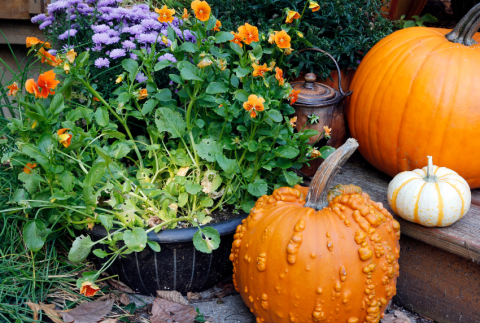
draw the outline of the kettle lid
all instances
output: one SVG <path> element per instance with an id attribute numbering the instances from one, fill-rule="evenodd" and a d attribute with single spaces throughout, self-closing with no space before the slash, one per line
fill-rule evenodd
<path id="1" fill-rule="evenodd" d="M 313 73 L 309 73 L 305 75 L 305 82 L 301 81 L 291 83 L 293 90 L 299 90 L 298 99 L 294 105 L 318 106 L 322 106 L 329 105 L 337 103 L 341 97 L 340 93 L 338 91 L 327 85 L 315 82 L 318 77 Z"/>

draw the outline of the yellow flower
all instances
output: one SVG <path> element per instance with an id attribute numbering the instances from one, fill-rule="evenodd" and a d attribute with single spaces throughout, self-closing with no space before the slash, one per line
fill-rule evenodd
<path id="1" fill-rule="evenodd" d="M 212 64 L 213 63 L 210 59 L 206 58 L 202 59 L 197 65 L 197 67 L 202 68 L 206 67 Z"/>
<path id="2" fill-rule="evenodd" d="M 158 20 L 163 23 L 172 23 L 172 22 L 174 19 L 173 15 L 175 14 L 175 10 L 173 9 L 168 9 L 166 5 L 165 5 L 161 8 L 163 9 L 159 9 L 155 8 L 155 12 L 158 14 L 159 14 Z"/>
<path id="3" fill-rule="evenodd" d="M 289 55 L 293 52 L 293 48 L 289 47 L 290 48 L 286 48 L 285 51 L 285 55 Z"/>
<path id="4" fill-rule="evenodd" d="M 269 35 L 268 41 L 271 45 L 272 44 L 275 42 L 275 36 L 276 32 L 271 33 Z"/>
<path id="5" fill-rule="evenodd" d="M 325 137 L 329 138 L 331 135 L 331 133 L 332 129 L 327 126 L 324 126 L 323 129 L 324 129 Z"/>
<path id="6" fill-rule="evenodd" d="M 222 59 L 218 59 L 220 60 L 217 60 L 218 67 L 223 71 L 225 70 L 227 66 L 226 63 L 227 63 L 226 60 Z"/>
<path id="7" fill-rule="evenodd" d="M 67 74 L 68 74 L 70 70 L 70 66 L 69 63 L 65 62 L 64 66 L 63 68 L 66 73 Z"/>
<path id="8" fill-rule="evenodd" d="M 248 97 L 248 101 L 243 103 L 243 106 L 246 111 L 250 112 L 250 114 L 251 118 L 255 118 L 257 115 L 256 111 L 260 112 L 264 110 L 264 105 L 262 104 L 266 101 L 261 97 L 257 97 L 257 96 L 253 94 Z"/>
<path id="9" fill-rule="evenodd" d="M 276 62 L 275 61 L 271 61 L 269 65 L 269 69 L 272 70 L 273 70 L 274 66 L 275 68 Z"/>
<path id="10" fill-rule="evenodd" d="M 297 116 L 294 117 L 290 119 L 290 124 L 292 128 L 295 128 L 296 127 L 297 117 Z"/>
<path id="11" fill-rule="evenodd" d="M 166 46 L 168 43 L 168 38 L 164 35 L 162 35 L 161 40 Z"/>
<path id="12" fill-rule="evenodd" d="M 299 32 L 297 32 L 297 36 L 301 38 L 305 37 L 304 36 L 303 33 Z"/>
<path id="13" fill-rule="evenodd" d="M 309 8 L 312 9 L 312 12 L 315 12 L 319 10 L 320 9 L 320 5 L 317 2 L 313 1 L 309 1 Z"/>
<path id="14" fill-rule="evenodd" d="M 289 48 L 291 45 L 290 40 L 291 42 L 291 38 L 288 34 L 288 33 L 283 30 L 280 30 L 282 31 L 276 33 L 275 36 L 275 42 L 279 48 Z"/>
<path id="15" fill-rule="evenodd" d="M 68 61 L 68 62 L 73 63 L 77 54 L 74 50 L 75 49 L 72 49 L 67 52 L 66 57 Z"/>
<path id="16" fill-rule="evenodd" d="M 35 120 L 32 125 L 31 128 L 32 129 L 34 129 L 37 125 L 37 121 Z"/>
<path id="17" fill-rule="evenodd" d="M 264 77 L 265 72 L 271 71 L 271 68 L 268 68 L 266 64 L 266 63 L 262 65 L 258 65 L 254 63 L 253 62 L 252 67 L 254 68 L 253 77 L 260 76 Z"/>
<path id="18" fill-rule="evenodd" d="M 301 17 L 299 13 L 295 11 L 289 10 L 287 14 L 286 21 L 286 23 L 292 23 L 294 19 L 299 19 Z"/>
<path id="19" fill-rule="evenodd" d="M 118 76 L 115 83 L 117 84 L 123 81 L 123 75 L 119 75 L 121 76 Z"/>
<path id="20" fill-rule="evenodd" d="M 321 156 L 321 153 L 315 148 L 314 148 L 311 153 L 310 157 L 312 158 L 316 158 Z"/>
<path id="21" fill-rule="evenodd" d="M 73 136 L 70 134 L 66 134 L 65 132 L 71 129 L 67 128 L 62 128 L 57 131 L 57 134 L 59 138 L 59 142 L 66 148 L 68 148 L 71 142 L 71 140 Z"/>
<path id="22" fill-rule="evenodd" d="M 210 15 L 211 11 L 211 8 L 206 1 L 203 1 L 195 0 L 191 3 L 191 7 L 194 11 L 196 18 L 203 22 L 209 20 Z"/>
<path id="23" fill-rule="evenodd" d="M 188 12 L 186 8 L 185 7 L 183 12 L 182 19 L 184 20 L 188 20 L 190 15 L 189 13 L 188 15 Z"/>

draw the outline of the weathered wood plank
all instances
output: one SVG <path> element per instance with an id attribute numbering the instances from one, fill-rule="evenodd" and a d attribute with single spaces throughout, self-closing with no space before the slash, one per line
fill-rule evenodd
<path id="1" fill-rule="evenodd" d="M 40 30 L 38 25 L 34 24 L 29 21 L 25 21 L 17 20 L 19 21 L 9 20 L 0 20 L 0 29 L 4 34 L 10 44 L 20 44 L 25 45 L 26 37 L 36 37 L 42 40 L 46 40 L 42 30 Z M 4 37 L 0 35 L 0 44 L 6 44 Z M 28 8 L 28 2 L 27 5 Z"/>
<path id="2" fill-rule="evenodd" d="M 464 258 L 405 236 L 401 240 L 400 275 L 397 284 L 397 294 L 394 299 L 401 305 L 407 309 L 435 320 L 440 323 L 480 323 L 480 266 Z"/>
<path id="3" fill-rule="evenodd" d="M 461 219 L 449 227 L 443 228 L 429 228 L 413 223 L 404 220 L 395 215 L 395 218 L 400 222 L 402 234 L 471 260 L 480 262 L 480 206 L 472 204 L 468 213 Z M 334 185 L 341 184 L 354 184 L 359 186 L 376 201 L 381 203 L 393 214 L 394 214 L 387 202 L 387 189 L 391 178 L 375 169 L 371 166 L 357 159 L 356 158 L 344 165 L 337 175 L 334 180 Z"/>

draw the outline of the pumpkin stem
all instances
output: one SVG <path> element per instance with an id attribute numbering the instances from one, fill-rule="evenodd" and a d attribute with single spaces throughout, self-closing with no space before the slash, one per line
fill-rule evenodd
<path id="1" fill-rule="evenodd" d="M 354 152 L 359 145 L 356 139 L 350 138 L 338 149 L 327 158 L 321 165 L 315 174 L 310 186 L 306 199 L 305 207 L 309 207 L 319 211 L 330 204 L 329 203 L 327 198 L 329 189 L 335 176 L 342 166 Z"/>
<path id="2" fill-rule="evenodd" d="M 434 173 L 433 167 L 432 156 L 427 156 L 428 159 L 427 174 L 425 178 L 424 176 L 424 180 L 428 182 L 433 182 L 437 180 L 437 178 L 435 174 Z"/>
<path id="3" fill-rule="evenodd" d="M 474 34 L 479 30 L 480 26 L 480 4 L 477 4 L 464 16 L 451 32 L 445 35 L 446 39 L 454 43 L 458 43 L 467 46 L 474 45 L 478 43 L 473 39 Z"/>

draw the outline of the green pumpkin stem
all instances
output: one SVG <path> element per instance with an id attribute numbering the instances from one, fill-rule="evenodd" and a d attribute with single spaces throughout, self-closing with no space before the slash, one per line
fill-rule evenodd
<path id="1" fill-rule="evenodd" d="M 306 199 L 305 207 L 309 207 L 316 210 L 320 210 L 329 205 L 328 198 L 328 191 L 335 176 L 342 166 L 354 152 L 359 145 L 355 139 L 351 138 L 346 141 L 347 142 L 329 156 L 321 165 L 317 171 L 311 183 Z"/>
<path id="2" fill-rule="evenodd" d="M 480 26 L 480 4 L 477 4 L 464 16 L 451 32 L 445 35 L 446 39 L 454 43 L 458 43 L 467 46 L 474 45 L 478 43 L 473 39 L 474 34 L 479 30 Z"/>

